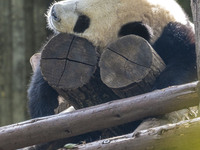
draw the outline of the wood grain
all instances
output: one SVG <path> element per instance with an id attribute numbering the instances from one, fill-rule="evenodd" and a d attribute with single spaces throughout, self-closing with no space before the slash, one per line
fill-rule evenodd
<path id="1" fill-rule="evenodd" d="M 102 81 L 109 87 L 112 88 L 115 93 L 122 98 L 140 94 L 150 91 L 156 79 L 159 75 L 165 68 L 165 64 L 159 56 L 153 49 L 147 41 L 140 37 L 133 35 L 129 35 L 123 37 L 112 43 L 105 49 L 101 57 L 99 62 L 101 77 Z"/>
<path id="2" fill-rule="evenodd" d="M 81 87 L 89 81 L 92 75 L 95 71 L 96 69 L 97 57 L 95 49 L 93 45 L 85 39 L 77 37 L 76 36 L 62 33 L 52 38 L 47 44 L 42 52 L 41 61 L 41 69 L 44 77 L 52 87 L 63 89 L 75 89 Z"/>

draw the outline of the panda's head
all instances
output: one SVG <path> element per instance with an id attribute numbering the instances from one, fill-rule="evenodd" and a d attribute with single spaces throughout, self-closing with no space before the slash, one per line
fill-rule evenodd
<path id="1" fill-rule="evenodd" d="M 179 22 L 183 24 L 188 24 L 188 20 L 183 11 L 177 3 L 173 0 L 109 0 L 66 0 L 54 3 L 50 8 L 47 14 L 47 18 L 48 24 L 50 28 L 57 32 L 64 32 L 77 35 L 85 38 L 92 42 L 96 46 L 98 46 L 102 49 L 109 43 L 115 40 L 119 37 L 129 34 L 135 34 L 140 36 L 144 38 L 150 42 L 150 43 L 154 43 L 161 34 L 164 27 L 170 22 Z"/>

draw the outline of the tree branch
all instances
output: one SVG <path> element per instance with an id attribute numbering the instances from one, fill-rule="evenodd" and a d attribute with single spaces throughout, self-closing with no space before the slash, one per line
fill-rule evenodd
<path id="1" fill-rule="evenodd" d="M 183 121 L 179 123 L 166 125 L 139 131 L 135 133 L 130 134 L 118 137 L 110 138 L 108 139 L 81 145 L 75 146 L 75 150 L 131 150 L 135 149 L 140 150 L 146 150 L 146 149 L 150 150 L 154 149 L 159 150 L 164 149 L 173 150 L 198 149 L 199 149 L 200 145 L 200 118 L 198 118 L 188 121 Z"/>
<path id="2" fill-rule="evenodd" d="M 35 119 L 20 123 L 0 128 L 0 149 L 4 150 L 20 148 L 36 144 L 52 141 L 57 139 L 66 138 L 79 135 L 85 133 L 115 126 L 147 117 L 165 114 L 173 111 L 197 105 L 199 97 L 197 93 L 198 89 L 198 82 L 193 82 L 193 83 L 177 86 L 175 86 L 141 95 L 124 99 L 118 100 L 95 106 L 83 109 L 78 110 L 70 113 L 57 115 Z"/>

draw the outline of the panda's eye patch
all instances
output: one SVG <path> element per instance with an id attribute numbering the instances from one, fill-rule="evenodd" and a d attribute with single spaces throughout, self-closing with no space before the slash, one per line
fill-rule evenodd
<path id="1" fill-rule="evenodd" d="M 90 23 L 90 19 L 85 15 L 81 15 L 81 17 L 80 15 L 77 21 L 73 30 L 74 32 L 78 33 L 82 33 L 89 27 Z"/>

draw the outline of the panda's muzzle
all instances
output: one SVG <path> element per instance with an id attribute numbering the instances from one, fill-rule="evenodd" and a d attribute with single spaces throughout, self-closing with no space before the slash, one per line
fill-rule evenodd
<path id="1" fill-rule="evenodd" d="M 58 16 L 55 10 L 55 5 L 54 5 L 51 10 L 51 15 L 54 21 L 58 22 L 62 21 L 61 20 Z"/>

